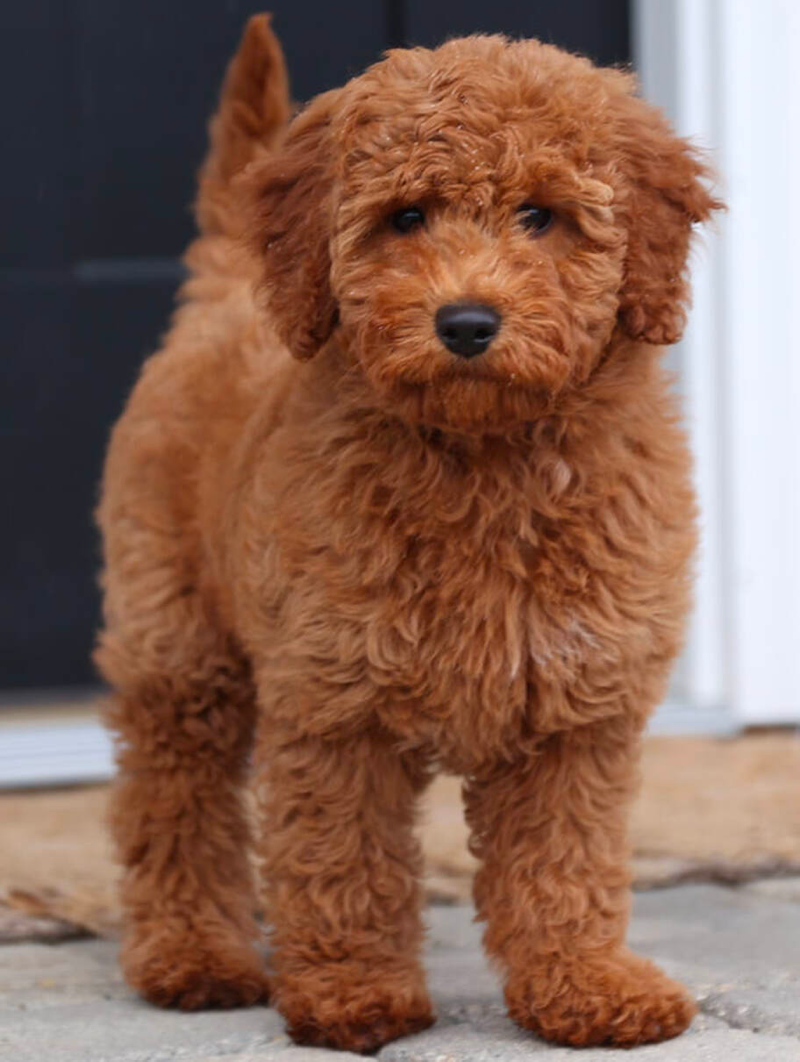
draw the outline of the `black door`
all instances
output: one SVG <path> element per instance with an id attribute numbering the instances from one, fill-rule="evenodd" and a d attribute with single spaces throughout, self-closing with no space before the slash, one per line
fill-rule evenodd
<path id="1" fill-rule="evenodd" d="M 98 620 L 97 545 L 91 517 L 106 437 L 144 356 L 152 350 L 166 324 L 180 271 L 176 260 L 193 233 L 190 211 L 195 171 L 205 149 L 205 127 L 225 65 L 247 17 L 261 6 L 241 0 L 199 0 L 189 5 L 150 0 L 25 0 L 4 10 L 2 56 L 4 164 L 0 170 L 3 234 L 0 244 L 0 328 L 3 368 L 0 398 L 3 517 L 0 526 L 0 689 L 65 686 L 91 683 L 90 647 Z M 274 25 L 287 52 L 295 98 L 303 100 L 358 73 L 387 47 L 406 43 L 434 45 L 448 36 L 481 31 L 540 37 L 610 64 L 630 58 L 627 0 L 357 0 L 273 0 Z"/>

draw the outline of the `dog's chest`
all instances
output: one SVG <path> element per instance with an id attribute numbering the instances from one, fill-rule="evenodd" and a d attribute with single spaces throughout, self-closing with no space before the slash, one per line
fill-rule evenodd
<path id="1" fill-rule="evenodd" d="M 360 582 L 364 610 L 364 650 L 371 674 L 389 692 L 391 719 L 405 718 L 397 703 L 405 703 L 415 723 L 448 721 L 461 732 L 472 726 L 524 726 L 530 706 L 532 688 L 543 683 L 562 686 L 572 682 L 593 642 L 586 591 L 588 572 L 566 519 L 560 521 L 556 510 L 544 517 L 520 483 L 510 479 L 473 484 L 471 491 L 442 493 L 429 508 L 388 503 L 378 529 L 366 522 L 359 536 L 363 546 L 351 571 Z"/>
<path id="2" fill-rule="evenodd" d="M 543 670 L 561 670 L 580 655 L 588 639 L 579 622 L 577 609 L 582 574 L 573 557 L 555 556 L 548 546 L 508 534 L 481 545 L 450 540 L 407 540 L 385 598 L 379 597 L 375 623 L 383 641 L 395 647 L 392 655 L 401 670 L 456 673 L 476 682 L 490 674 L 508 684 L 534 667 Z"/>

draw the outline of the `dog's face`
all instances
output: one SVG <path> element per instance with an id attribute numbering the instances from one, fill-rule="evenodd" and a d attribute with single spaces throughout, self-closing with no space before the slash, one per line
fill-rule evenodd
<path id="1" fill-rule="evenodd" d="M 687 295 L 684 273 L 692 225 L 718 206 L 700 182 L 705 172 L 687 144 L 673 135 L 659 114 L 631 95 L 631 78 L 533 41 L 509 43 L 500 38 L 467 38 L 434 50 L 397 51 L 340 90 L 318 98 L 292 124 L 283 149 L 247 177 L 255 202 L 253 242 L 266 264 L 265 294 L 282 336 L 299 357 L 309 357 L 333 334 L 371 386 L 376 401 L 410 419 L 465 430 L 499 430 L 555 407 L 559 394 L 586 381 L 618 331 L 647 342 L 673 343 L 681 332 Z"/>

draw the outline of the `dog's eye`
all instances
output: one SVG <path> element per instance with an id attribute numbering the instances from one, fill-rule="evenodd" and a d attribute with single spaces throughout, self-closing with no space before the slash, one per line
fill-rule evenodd
<path id="1" fill-rule="evenodd" d="M 525 229 L 535 236 L 543 234 L 550 226 L 553 220 L 553 213 L 550 209 L 533 205 L 535 204 L 526 203 L 518 208 L 518 213 L 521 222 Z"/>
<path id="2" fill-rule="evenodd" d="M 406 207 L 396 211 L 391 217 L 391 223 L 394 229 L 399 232 L 405 234 L 410 232 L 424 225 L 425 219 L 423 211 L 416 207 Z"/>

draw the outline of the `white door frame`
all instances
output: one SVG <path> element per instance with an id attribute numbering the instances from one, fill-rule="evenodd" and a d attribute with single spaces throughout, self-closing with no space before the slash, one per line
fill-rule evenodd
<path id="1" fill-rule="evenodd" d="M 800 5 L 791 0 L 633 0 L 635 53 L 644 95 L 663 107 L 680 131 L 709 148 L 723 178 L 721 187 L 730 211 L 694 262 L 695 305 L 686 337 L 675 353 L 696 460 L 696 479 L 701 500 L 703 540 L 697 583 L 697 607 L 677 693 L 690 710 L 725 713 L 733 726 L 800 722 L 800 345 L 794 310 L 800 306 L 800 82 L 797 46 L 800 36 Z"/>

